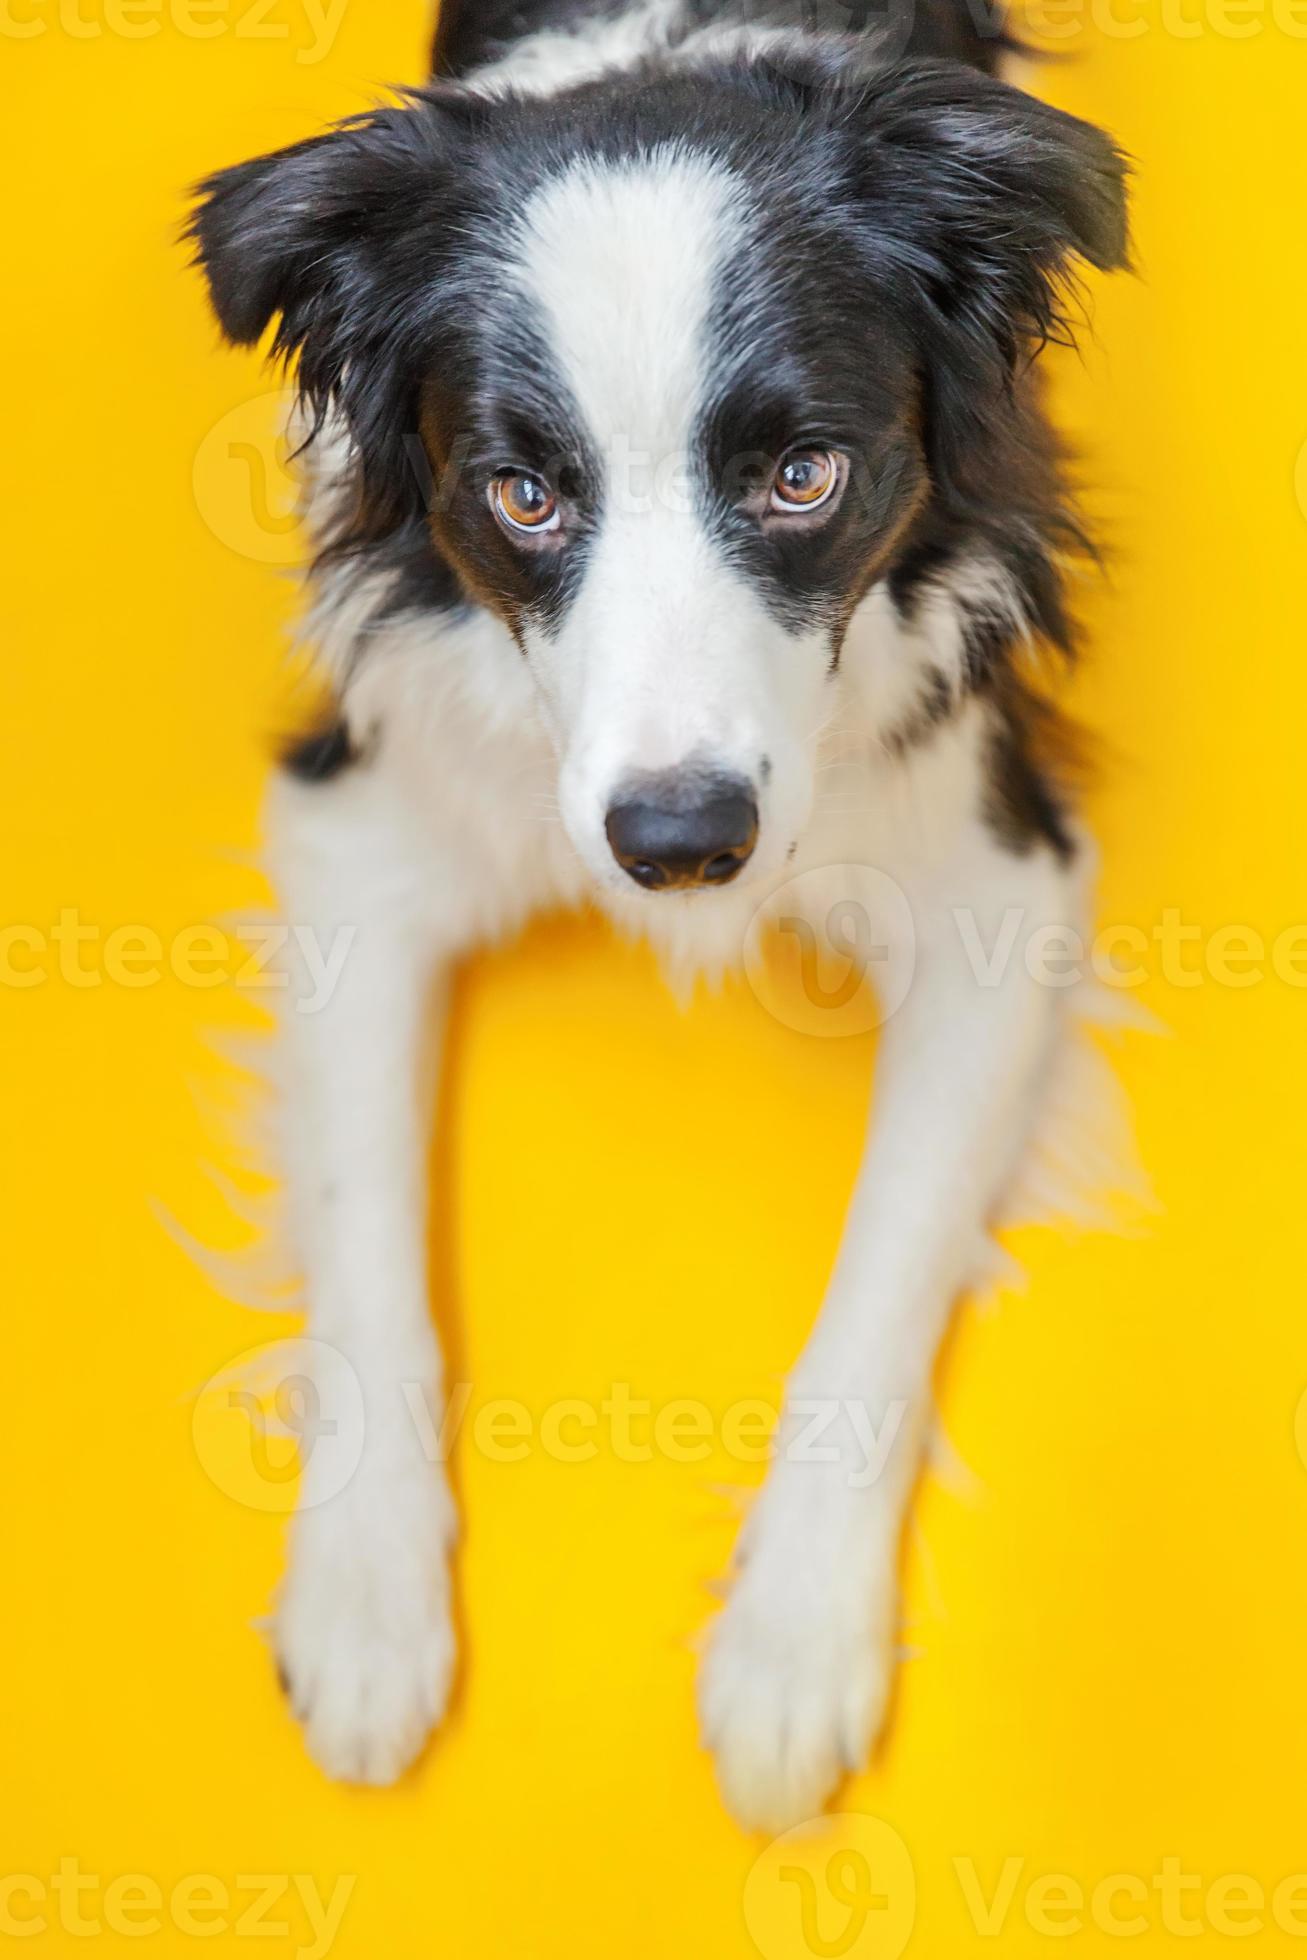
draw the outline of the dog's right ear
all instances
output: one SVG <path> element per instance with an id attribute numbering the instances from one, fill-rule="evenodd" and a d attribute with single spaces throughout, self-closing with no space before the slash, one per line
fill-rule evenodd
<path id="1" fill-rule="evenodd" d="M 222 331 L 233 344 L 254 345 L 278 313 L 288 322 L 287 342 L 298 345 L 309 316 L 340 276 L 353 228 L 343 130 L 335 131 L 216 173 L 196 186 L 196 206 L 188 229 Z"/>
<path id="2" fill-rule="evenodd" d="M 433 87 L 337 126 L 323 135 L 215 174 L 197 187 L 197 201 L 188 230 L 224 334 L 236 345 L 254 345 L 276 320 L 270 353 L 294 365 L 297 391 L 314 431 L 331 415 L 342 417 L 361 460 L 363 496 L 369 522 L 382 532 L 394 519 L 397 488 L 413 481 L 407 445 L 417 424 L 416 390 L 431 365 L 449 302 L 453 261 L 467 222 L 458 187 L 467 174 L 460 164 L 490 108 L 467 92 Z"/>
<path id="3" fill-rule="evenodd" d="M 195 187 L 196 205 L 188 228 L 222 331 L 234 344 L 254 345 L 279 315 L 275 352 L 301 353 L 317 328 L 336 333 L 365 310 L 399 247 L 400 232 L 430 214 L 419 234 L 434 243 L 444 232 L 450 170 L 462 124 L 469 122 L 469 105 L 452 90 L 414 91 L 402 104 L 355 117 L 318 136 L 214 174 Z"/>

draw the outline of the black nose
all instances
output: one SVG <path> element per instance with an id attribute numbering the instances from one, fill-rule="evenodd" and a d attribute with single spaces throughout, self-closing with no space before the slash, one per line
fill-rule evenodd
<path id="1" fill-rule="evenodd" d="M 725 884 L 735 877 L 754 851 L 759 826 L 756 800 L 747 783 L 729 778 L 689 779 L 673 775 L 645 779 L 637 791 L 610 808 L 605 827 L 614 857 L 632 879 L 647 890 Z"/>

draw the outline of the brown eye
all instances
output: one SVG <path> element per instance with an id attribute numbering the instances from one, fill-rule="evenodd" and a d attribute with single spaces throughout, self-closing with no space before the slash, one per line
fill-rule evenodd
<path id="1" fill-rule="evenodd" d="M 790 451 L 774 477 L 771 499 L 771 509 L 789 513 L 814 511 L 829 501 L 840 483 L 839 461 L 833 452 L 812 449 Z"/>
<path id="2" fill-rule="evenodd" d="M 496 514 L 508 530 L 521 534 L 539 534 L 557 530 L 561 521 L 556 497 L 544 479 L 520 472 L 507 472 L 496 478 L 491 486 L 491 504 Z"/>

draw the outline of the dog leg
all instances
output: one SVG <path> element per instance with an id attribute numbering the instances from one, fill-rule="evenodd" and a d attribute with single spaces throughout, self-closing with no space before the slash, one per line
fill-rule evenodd
<path id="1" fill-rule="evenodd" d="M 833 1280 L 817 1328 L 789 1383 L 774 1467 L 742 1534 L 738 1576 L 706 1657 L 699 1696 L 703 1726 L 729 1806 L 744 1825 L 776 1830 L 816 1813 L 846 1771 L 861 1769 L 881 1724 L 892 1679 L 898 1546 L 928 1411 L 933 1360 L 955 1298 L 973 1272 L 988 1220 L 1028 1135 L 1041 1077 L 1058 1031 L 1057 994 L 1031 977 L 1021 956 L 1030 930 L 1075 918 L 1073 878 L 1043 849 L 1019 859 L 982 835 L 972 835 L 946 881 L 910 893 L 917 930 L 915 974 L 906 999 L 883 1032 L 872 1126 Z M 1002 975 L 976 973 L 976 944 L 994 948 L 1007 909 L 1018 908 L 1023 925 Z M 965 932 L 953 909 L 966 903 L 976 931 Z"/>
<path id="2" fill-rule="evenodd" d="M 455 1657 L 447 1562 L 456 1516 L 444 1470 L 424 1450 L 421 1399 L 437 1425 L 441 1366 L 428 1306 L 425 1240 L 429 1118 L 433 1102 L 440 937 L 428 914 L 432 864 L 405 847 L 403 827 L 380 784 L 366 770 L 325 787 L 281 786 L 273 813 L 274 871 L 295 942 L 311 931 L 320 971 L 332 948 L 347 947 L 330 995 L 301 963 L 287 1008 L 284 1044 L 285 1150 L 293 1226 L 306 1280 L 318 1412 L 275 1620 L 275 1642 L 284 1681 L 316 1762 L 333 1777 L 373 1785 L 393 1782 L 415 1758 L 444 1711 Z M 361 1405 L 362 1426 L 345 1418 L 351 1400 Z"/>

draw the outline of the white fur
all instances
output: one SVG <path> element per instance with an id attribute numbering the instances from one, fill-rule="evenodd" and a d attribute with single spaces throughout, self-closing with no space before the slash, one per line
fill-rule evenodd
<path id="1" fill-rule="evenodd" d="M 575 28 L 546 32 L 524 39 L 499 60 L 484 65 L 469 80 L 484 93 L 545 96 L 626 70 L 654 56 L 667 63 L 691 65 L 741 54 L 783 61 L 790 55 L 806 57 L 841 44 L 864 59 L 872 47 L 889 59 L 896 53 L 894 23 L 889 20 L 850 36 L 840 34 L 835 19 L 829 32 L 737 22 L 714 22 L 686 31 L 684 0 L 635 0 L 618 15 L 587 19 Z M 1018 56 L 1004 56 L 998 72 L 1015 81 L 1022 67 Z"/>
<path id="2" fill-rule="evenodd" d="M 591 878 L 623 904 L 631 885 L 607 848 L 603 820 L 625 778 L 693 763 L 758 784 L 762 831 L 756 868 L 779 867 L 807 817 L 812 797 L 809 745 L 827 712 L 828 636 L 815 632 L 799 643 L 776 622 L 705 530 L 683 478 L 703 400 L 708 319 L 718 270 L 742 240 L 744 193 L 736 179 L 708 160 L 668 151 L 636 165 L 574 168 L 533 201 L 524 215 L 519 279 L 530 295 L 604 473 L 604 520 L 580 594 L 557 636 L 527 629 L 527 650 L 560 757 L 559 797 L 565 823 Z"/>
<path id="3" fill-rule="evenodd" d="M 589 19 L 573 29 L 548 32 L 525 39 L 500 60 L 483 66 L 472 79 L 476 87 L 488 93 L 514 92 L 525 95 L 547 95 L 591 81 L 609 72 L 624 70 L 653 55 L 690 62 L 746 51 L 760 53 L 776 47 L 828 38 L 745 24 L 713 24 L 685 33 L 683 0 L 637 0 L 618 15 Z"/>
<path id="4" fill-rule="evenodd" d="M 302 1516 L 276 1633 L 315 1756 L 332 1774 L 376 1780 L 400 1773 L 439 1713 L 452 1653 L 442 1551 L 453 1518 L 442 1476 L 422 1460 L 402 1403 L 403 1382 L 439 1389 L 423 1286 L 425 1122 L 431 1099 L 416 1092 L 422 986 L 469 946 L 509 933 L 533 910 L 595 897 L 624 929 L 645 929 L 675 976 L 738 963 L 752 915 L 798 874 L 820 932 L 837 900 L 859 892 L 858 866 L 877 865 L 907 894 L 916 926 L 914 985 L 886 1030 L 873 1129 L 839 1268 L 813 1346 L 794 1378 L 803 1394 L 860 1400 L 877 1422 L 896 1399 L 910 1411 L 884 1477 L 869 1490 L 854 1489 L 836 1466 L 779 1463 L 744 1535 L 742 1572 L 705 1664 L 701 1709 L 729 1803 L 743 1822 L 777 1827 L 816 1810 L 842 1772 L 862 1762 L 885 1704 L 895 1621 L 896 1545 L 926 1413 L 930 1362 L 958 1289 L 979 1266 L 986 1227 L 1034 1122 L 1039 1081 L 1064 1023 L 1062 999 L 1030 981 L 1018 960 L 1004 987 L 985 992 L 962 962 L 950 908 L 974 907 L 988 943 L 1006 906 L 1025 906 L 1031 923 L 1078 918 L 1079 892 L 1046 853 L 1019 860 L 997 846 L 980 819 L 985 711 L 976 705 L 902 762 L 885 757 L 860 698 L 869 671 L 906 657 L 874 594 L 851 641 L 857 655 L 835 689 L 839 712 L 823 739 L 840 785 L 820 797 L 795 859 L 765 879 L 686 902 L 612 891 L 589 880 L 547 800 L 558 768 L 510 635 L 486 617 L 431 637 L 419 624 L 395 630 L 360 671 L 354 702 L 379 731 L 376 761 L 324 789 L 278 783 L 271 813 L 274 873 L 292 919 L 360 927 L 344 985 L 321 1015 L 288 1018 L 287 1162 L 315 1334 L 343 1350 L 362 1376 L 376 1419 L 361 1471 L 341 1495 Z"/>
<path id="5" fill-rule="evenodd" d="M 674 979 L 739 963 L 751 923 L 795 877 L 819 932 L 835 899 L 863 894 L 869 865 L 901 887 L 915 930 L 908 948 L 899 913 L 872 922 L 891 939 L 891 966 L 913 956 L 913 981 L 885 1033 L 874 1117 L 840 1258 L 812 1343 L 795 1368 L 784 1437 L 813 1397 L 904 1418 L 882 1475 L 866 1489 L 849 1475 L 856 1438 L 836 1426 L 836 1460 L 820 1465 L 781 1457 L 747 1526 L 738 1583 L 716 1629 L 702 1679 L 701 1714 L 730 1806 L 743 1822 L 777 1828 L 816 1811 L 845 1770 L 862 1765 L 885 1708 L 896 1614 L 896 1548 L 925 1422 L 932 1358 L 958 1290 L 978 1268 L 987 1225 L 1020 1160 L 1065 1018 L 1060 995 L 1033 982 L 1018 958 L 997 987 L 979 987 L 960 950 L 952 909 L 968 906 L 989 932 L 1008 906 L 1024 907 L 1028 924 L 1077 922 L 1077 884 L 1045 850 L 1013 856 L 983 822 L 988 709 L 973 701 L 922 747 L 896 759 L 886 739 L 910 710 L 925 659 L 960 683 L 960 607 L 1013 604 L 993 566 L 965 566 L 908 632 L 878 589 L 855 616 L 838 676 L 828 680 L 826 640 L 784 633 L 674 496 L 644 508 L 612 498 L 584 582 L 557 640 L 528 636 L 528 660 L 489 614 L 442 626 L 417 618 L 372 628 L 378 589 L 327 585 L 312 622 L 370 760 L 323 787 L 278 782 L 270 811 L 273 868 L 289 918 L 327 934 L 344 922 L 358 930 L 339 988 L 323 1012 L 286 1018 L 286 1165 L 314 1335 L 342 1351 L 359 1376 L 369 1423 L 361 1466 L 341 1493 L 301 1514 L 276 1627 L 280 1653 L 315 1756 L 335 1776 L 390 1781 L 414 1757 L 443 1708 L 454 1651 L 444 1562 L 454 1514 L 445 1481 L 423 1458 L 402 1385 L 436 1396 L 440 1371 L 426 1303 L 424 1186 L 432 1080 L 429 1000 L 460 953 L 512 931 L 536 909 L 596 900 L 621 929 L 648 935 Z M 656 461 L 687 451 L 701 387 L 702 337 L 714 272 L 742 224 L 741 188 L 711 166 L 669 152 L 636 168 L 574 170 L 522 212 L 517 266 L 611 480 L 619 440 Z M 603 841 L 602 816 L 624 774 L 701 758 L 754 776 L 769 756 L 758 855 L 735 885 L 708 893 L 641 895 L 618 870 Z M 554 86 L 663 32 L 676 9 L 654 4 L 600 34 L 547 37 L 485 80 Z M 318 444 L 319 511 L 347 466 Z"/>
<path id="6" fill-rule="evenodd" d="M 891 1682 L 898 1541 L 926 1424 L 932 1361 L 957 1292 L 974 1275 L 990 1218 L 1024 1143 L 1060 1022 L 1056 998 L 1015 961 L 993 991 L 979 988 L 949 925 L 954 905 L 973 907 L 988 940 L 1008 905 L 1026 906 L 1032 923 L 1071 922 L 1072 896 L 1064 874 L 1046 854 L 1016 861 L 994 845 L 973 818 L 958 824 L 948 852 L 887 860 L 911 900 L 917 935 L 915 970 L 905 1001 L 884 1032 L 872 1126 L 839 1260 L 817 1328 L 789 1383 L 789 1406 L 858 1404 L 876 1432 L 892 1413 L 900 1426 L 883 1475 L 866 1490 L 857 1485 L 858 1435 L 842 1420 L 825 1435 L 830 1462 L 790 1461 L 783 1450 L 742 1539 L 742 1569 L 706 1660 L 700 1706 L 729 1804 L 744 1822 L 776 1830 L 816 1811 L 845 1771 L 861 1767 L 880 1724 Z"/>
<path id="7" fill-rule="evenodd" d="M 445 1562 L 455 1518 L 447 1485 L 427 1463 L 401 1399 L 401 1383 L 438 1395 L 440 1371 L 425 1289 L 425 1149 L 435 1071 L 426 1052 L 435 941 L 417 837 L 394 827 L 396 784 L 385 772 L 359 772 L 341 797 L 325 798 L 305 824 L 303 801 L 291 792 L 273 809 L 273 871 L 286 906 L 327 930 L 348 922 L 360 930 L 329 1011 L 317 1017 L 290 1011 L 285 1077 L 292 1225 L 304 1267 L 314 1337 L 341 1354 L 361 1386 L 365 1440 L 356 1466 L 335 1495 L 315 1504 L 315 1491 L 342 1483 L 332 1454 L 350 1445 L 344 1431 L 316 1437 L 275 1626 L 283 1673 L 317 1761 L 331 1774 L 366 1782 L 392 1782 L 413 1757 L 444 1707 L 455 1652 Z"/>
<path id="8" fill-rule="evenodd" d="M 522 39 L 503 59 L 483 67 L 474 78 L 476 87 L 496 93 L 510 89 L 518 93 L 548 95 L 595 78 L 607 70 L 627 68 L 649 55 L 666 48 L 682 16 L 682 0 L 639 0 L 615 16 L 588 20 L 575 29 L 553 31 Z"/>

